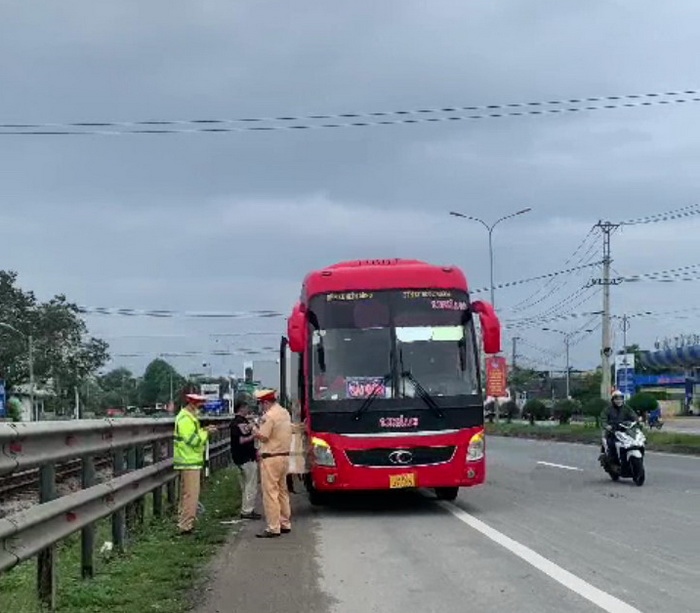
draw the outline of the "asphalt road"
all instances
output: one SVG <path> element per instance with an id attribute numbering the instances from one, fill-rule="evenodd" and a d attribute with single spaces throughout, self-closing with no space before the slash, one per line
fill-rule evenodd
<path id="1" fill-rule="evenodd" d="M 647 460 L 648 481 L 641 489 L 627 482 L 612 483 L 597 465 L 594 447 L 492 437 L 488 439 L 489 476 L 487 486 L 463 491 L 455 504 L 439 503 L 423 492 L 388 496 L 363 496 L 339 501 L 330 508 L 311 509 L 302 494 L 294 496 L 295 517 L 293 534 L 272 540 L 252 539 L 253 525 L 244 529 L 214 565 L 217 569 L 199 613 L 282 611 L 286 613 L 427 612 L 462 611 L 538 613 L 631 612 L 691 613 L 699 610 L 700 544 L 700 459 L 649 453 Z"/>
<path id="2" fill-rule="evenodd" d="M 662 430 L 682 433 L 695 434 L 700 434 L 700 417 L 695 416 L 693 417 L 685 417 L 665 420 Z"/>

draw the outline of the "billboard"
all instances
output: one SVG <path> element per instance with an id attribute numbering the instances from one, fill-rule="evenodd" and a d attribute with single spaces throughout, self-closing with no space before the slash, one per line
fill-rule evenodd
<path id="1" fill-rule="evenodd" d="M 507 367 L 505 357 L 499 356 L 488 356 L 486 359 L 486 395 L 497 398 L 507 396 Z"/>
<path id="2" fill-rule="evenodd" d="M 218 400 L 220 397 L 220 385 L 215 383 L 202 383 L 200 386 L 200 393 L 206 397 L 208 401 L 211 400 Z"/>

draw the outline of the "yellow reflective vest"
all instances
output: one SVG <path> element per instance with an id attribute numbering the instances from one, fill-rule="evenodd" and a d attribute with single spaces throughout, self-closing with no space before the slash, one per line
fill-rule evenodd
<path id="1" fill-rule="evenodd" d="M 198 419 L 193 413 L 186 409 L 181 409 L 176 417 L 174 433 L 174 469 L 179 470 L 194 470 L 203 468 L 205 451 L 209 433 L 201 427 Z"/>

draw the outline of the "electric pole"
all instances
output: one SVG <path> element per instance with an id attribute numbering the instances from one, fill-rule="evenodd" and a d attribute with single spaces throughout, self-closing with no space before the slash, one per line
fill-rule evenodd
<path id="1" fill-rule="evenodd" d="M 512 338 L 512 358 L 511 362 L 512 366 L 512 371 L 515 371 L 517 367 L 516 363 L 517 357 L 517 342 L 520 338 L 516 336 Z"/>
<path id="2" fill-rule="evenodd" d="M 602 340 L 601 357 L 602 374 L 601 391 L 601 396 L 604 400 L 609 398 L 611 391 L 610 355 L 612 355 L 611 336 L 610 286 L 619 284 L 622 279 L 611 279 L 610 272 L 612 260 L 611 255 L 611 234 L 621 225 L 617 223 L 599 221 L 596 225 L 603 233 L 603 278 L 594 280 L 594 284 L 599 284 L 603 286 Z"/>

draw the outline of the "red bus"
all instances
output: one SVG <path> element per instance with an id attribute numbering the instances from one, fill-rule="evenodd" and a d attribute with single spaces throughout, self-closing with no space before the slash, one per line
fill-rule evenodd
<path id="1" fill-rule="evenodd" d="M 303 281 L 300 299 L 289 318 L 286 337 L 282 337 L 280 386 L 295 419 L 305 423 L 305 467 L 301 471 L 312 502 L 319 505 L 331 492 L 407 488 L 430 488 L 443 500 L 455 500 L 459 488 L 483 484 L 485 477 L 484 407 L 474 318 L 479 317 L 485 353 L 498 353 L 501 349 L 500 323 L 490 304 L 480 301 L 470 301 L 466 278 L 457 267 L 432 265 L 415 259 L 345 261 L 308 274 Z"/>

